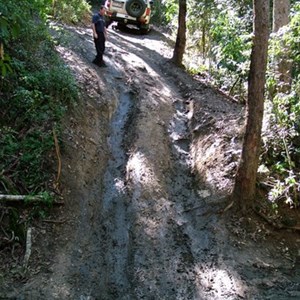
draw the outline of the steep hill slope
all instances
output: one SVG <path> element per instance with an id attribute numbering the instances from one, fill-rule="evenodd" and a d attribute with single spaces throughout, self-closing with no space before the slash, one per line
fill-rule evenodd
<path id="1" fill-rule="evenodd" d="M 61 153 L 63 166 L 62 187 L 65 205 L 53 213 L 53 223 L 49 222 L 33 228 L 33 250 L 27 273 L 9 277 L 3 281 L 0 298 L 8 299 L 287 299 L 300 297 L 298 253 L 300 238 L 293 232 L 275 233 L 253 216 L 240 217 L 230 212 L 222 214 L 232 182 L 240 151 L 244 120 L 244 107 L 191 77 L 168 62 L 172 52 L 167 38 L 154 29 L 148 36 L 140 36 L 133 30 L 122 32 L 110 29 L 105 58 L 109 68 L 99 68 L 91 63 L 95 53 L 90 28 L 65 28 L 59 33 L 53 33 L 58 42 L 57 49 L 73 71 L 81 87 L 82 99 L 78 106 L 65 119 L 64 146 Z"/>

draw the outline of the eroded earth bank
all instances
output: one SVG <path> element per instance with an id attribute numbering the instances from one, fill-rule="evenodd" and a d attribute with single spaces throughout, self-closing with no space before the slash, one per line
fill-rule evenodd
<path id="1" fill-rule="evenodd" d="M 110 28 L 105 58 L 108 68 L 99 68 L 91 63 L 95 53 L 90 27 L 68 27 L 54 32 L 58 50 L 75 75 L 81 88 L 82 100 L 66 117 L 61 154 L 63 168 L 61 188 L 65 205 L 54 209 L 52 218 L 62 222 L 42 223 L 33 228 L 32 253 L 26 275 L 9 277 L 0 292 L 1 299 L 150 299 L 300 299 L 299 247 L 300 236 L 292 232 L 277 232 L 254 216 L 240 217 L 229 210 L 222 213 L 227 204 L 226 197 L 230 189 L 240 151 L 244 120 L 244 107 L 188 75 L 168 62 L 172 54 L 172 44 L 167 37 L 153 29 L 148 36 L 141 36 L 133 30 L 122 32 Z"/>

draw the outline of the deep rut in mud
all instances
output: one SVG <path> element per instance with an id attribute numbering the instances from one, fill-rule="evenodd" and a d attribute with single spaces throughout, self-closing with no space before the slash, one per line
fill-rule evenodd
<path id="1" fill-rule="evenodd" d="M 99 283 L 102 287 L 102 297 L 104 298 L 109 296 L 114 297 L 128 293 L 129 287 L 129 281 L 127 272 L 128 264 L 128 258 L 130 254 L 130 241 L 129 236 L 130 218 L 125 204 L 129 202 L 129 198 L 126 186 L 125 172 L 127 155 L 124 146 L 124 139 L 126 135 L 126 123 L 129 115 L 133 100 L 133 96 L 130 92 L 126 91 L 124 86 L 124 91 L 121 92 L 117 109 L 112 119 L 111 126 L 110 135 L 108 139 L 108 143 L 111 156 L 110 157 L 107 169 L 104 176 L 104 192 L 102 204 L 101 219 L 103 224 L 102 229 L 105 233 L 104 238 L 101 245 L 103 258 L 105 267 L 101 272 L 106 275 L 99 279 Z"/>

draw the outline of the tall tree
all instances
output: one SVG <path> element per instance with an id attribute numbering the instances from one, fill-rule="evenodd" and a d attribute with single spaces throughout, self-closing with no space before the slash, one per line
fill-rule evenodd
<path id="1" fill-rule="evenodd" d="M 277 32 L 281 27 L 287 25 L 289 22 L 290 4 L 290 0 L 273 0 L 273 29 L 272 27 L 273 32 Z"/>
<path id="2" fill-rule="evenodd" d="M 280 56 L 276 58 L 275 64 L 275 68 L 278 75 L 279 81 L 278 92 L 287 92 L 290 90 L 291 82 L 291 63 L 289 62 L 288 55 L 289 51 L 284 51 Z M 278 32 L 280 28 L 284 26 L 289 24 L 290 0 L 273 0 L 273 27 L 272 29 L 274 33 Z M 286 45 L 284 45 L 284 48 L 289 47 Z"/>
<path id="3" fill-rule="evenodd" d="M 267 61 L 267 57 L 269 30 L 269 0 L 253 0 L 254 16 L 254 35 L 251 56 L 251 61 L 248 82 L 248 92 L 247 111 L 246 130 L 243 145 L 242 154 L 235 180 L 232 196 L 234 201 L 238 203 L 239 208 L 245 213 L 253 204 L 256 191 L 256 181 L 260 150 L 261 134 L 264 106 L 264 99 L 265 77 Z"/>
<path id="4" fill-rule="evenodd" d="M 186 19 L 187 7 L 186 0 L 179 0 L 179 7 L 178 24 L 178 28 L 176 42 L 173 54 L 172 60 L 176 65 L 181 66 L 182 66 L 183 56 L 185 51 L 186 41 Z"/>

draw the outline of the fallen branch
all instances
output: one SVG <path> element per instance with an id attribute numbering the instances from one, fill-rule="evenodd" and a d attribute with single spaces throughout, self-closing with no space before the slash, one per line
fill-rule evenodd
<path id="1" fill-rule="evenodd" d="M 14 184 L 11 179 L 3 174 L 4 172 L 3 170 L 0 175 L 0 181 L 6 192 L 10 190 L 11 191 L 16 191 L 16 189 Z"/>
<path id="2" fill-rule="evenodd" d="M 22 195 L 8 195 L 0 194 L 0 201 L 14 202 L 21 201 L 25 201 L 27 200 L 31 202 L 44 202 L 44 200 L 42 196 L 38 196 Z M 52 204 L 58 205 L 62 205 L 65 203 L 63 202 L 55 201 L 54 200 Z"/>
<path id="3" fill-rule="evenodd" d="M 58 141 L 54 128 L 53 130 L 53 136 L 55 145 L 56 153 L 58 161 L 58 167 L 56 181 L 55 185 L 56 189 L 58 187 L 61 173 L 62 163 L 61 164 L 60 150 Z"/>
<path id="4" fill-rule="evenodd" d="M 42 201 L 42 198 L 40 196 L 36 196 L 20 195 L 8 195 L 0 194 L 0 202 L 1 200 L 8 201 L 23 201 L 29 199 L 27 200 L 34 201 Z"/>
<path id="5" fill-rule="evenodd" d="M 48 223 L 59 224 L 63 224 L 68 221 L 66 220 L 43 220 L 43 222 Z"/>
<path id="6" fill-rule="evenodd" d="M 255 212 L 269 224 L 273 226 L 273 227 L 277 229 L 281 229 L 284 227 L 280 225 L 275 222 L 269 218 L 263 213 L 258 209 L 254 209 Z"/>
<path id="7" fill-rule="evenodd" d="M 232 201 L 224 208 L 225 209 L 221 212 L 224 213 L 233 207 L 234 203 L 234 201 Z"/>
<path id="8" fill-rule="evenodd" d="M 31 243 L 32 238 L 31 240 L 32 233 L 32 229 L 30 226 L 27 231 L 26 242 L 26 249 L 24 259 L 23 267 L 26 268 L 27 268 L 29 260 L 31 253 L 32 241 Z"/>

